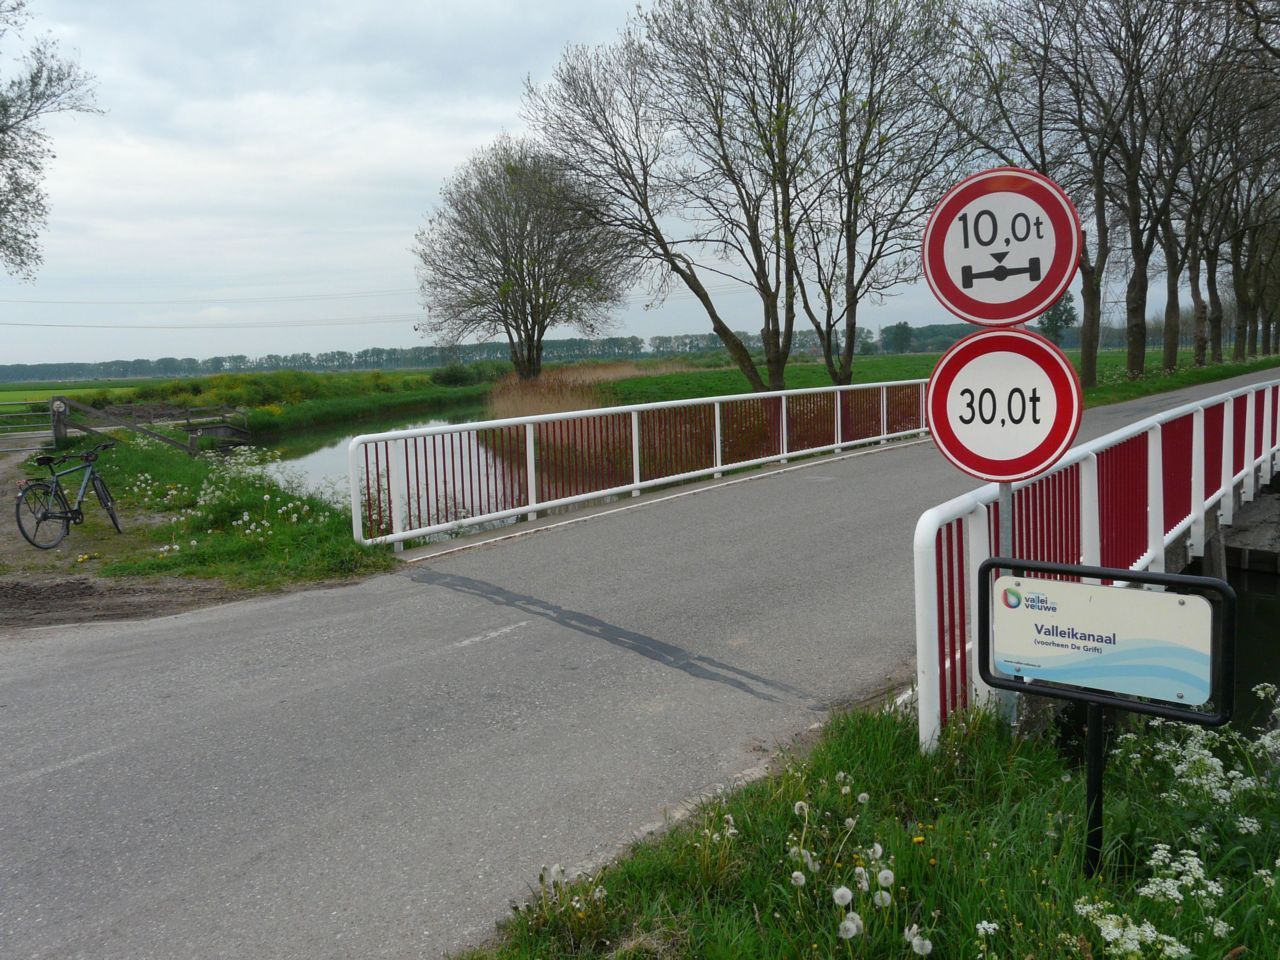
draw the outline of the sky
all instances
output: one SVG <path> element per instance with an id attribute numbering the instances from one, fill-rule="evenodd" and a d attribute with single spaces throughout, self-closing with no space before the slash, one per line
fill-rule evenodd
<path id="1" fill-rule="evenodd" d="M 584 0 L 429 2 L 290 0 L 180 4 L 159 0 L 31 0 L 28 39 L 46 32 L 95 79 L 100 115 L 62 115 L 45 122 L 56 152 L 45 181 L 51 216 L 42 240 L 44 260 L 33 283 L 0 274 L 0 364 L 300 352 L 422 345 L 413 323 L 423 316 L 411 250 L 415 233 L 438 200 L 441 184 L 470 154 L 502 132 L 521 134 L 520 101 L 525 79 L 545 80 L 567 44 L 610 42 L 634 7 L 634 0 Z M 690 295 L 679 290 L 652 308 L 638 289 L 615 319 L 614 334 L 641 336 L 710 332 L 710 323 Z M 903 320 L 919 325 L 953 320 L 920 284 L 862 315 L 871 329 Z M 758 308 L 745 293 L 716 297 L 735 329 L 758 330 Z M 4 61 L 0 76 L 13 75 L 13 60 Z"/>

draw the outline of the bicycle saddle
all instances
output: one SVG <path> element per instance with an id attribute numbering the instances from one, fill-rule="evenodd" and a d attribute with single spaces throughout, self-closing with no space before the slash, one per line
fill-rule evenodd
<path id="1" fill-rule="evenodd" d="M 39 466 L 48 466 L 54 462 L 55 458 L 51 456 L 43 455 L 35 458 L 33 462 Z"/>

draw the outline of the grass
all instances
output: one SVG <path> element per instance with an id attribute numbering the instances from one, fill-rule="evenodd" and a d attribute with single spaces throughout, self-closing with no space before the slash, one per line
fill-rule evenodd
<path id="1" fill-rule="evenodd" d="M 859 711 L 833 716 L 808 759 L 795 759 L 768 778 L 709 800 L 664 836 L 641 843 L 595 875 L 567 878 L 555 866 L 545 871 L 493 945 L 464 954 L 467 960 L 570 957 L 647 958 L 888 958 L 931 954 L 945 958 L 1124 958 L 1197 957 L 1280 956 L 1280 784 L 1280 729 L 1260 741 L 1173 724 L 1140 723 L 1113 741 L 1106 795 L 1106 839 L 1100 875 L 1091 881 L 1081 875 L 1085 814 L 1083 772 L 1061 756 L 1052 737 L 1016 737 L 992 713 L 972 712 L 952 720 L 934 753 L 921 755 L 911 712 Z"/>
<path id="2" fill-rule="evenodd" d="M 1179 356 L 1180 367 L 1173 373 L 1153 372 L 1138 380 L 1129 380 L 1125 371 L 1125 352 L 1104 350 L 1098 357 L 1098 386 L 1085 390 L 1085 407 L 1094 407 L 1229 378 L 1257 370 L 1280 366 L 1280 357 L 1261 357 L 1242 363 L 1226 363 L 1197 368 L 1192 366 L 1192 353 L 1185 352 Z M 649 375 L 602 384 L 598 389 L 595 405 L 625 405 L 741 393 L 750 390 L 745 377 L 736 368 Z M 941 354 L 907 354 L 858 357 L 853 366 L 853 384 L 928 378 Z M 787 389 L 799 389 L 831 386 L 824 364 L 793 361 L 786 368 Z M 1079 351 L 1068 351 L 1067 355 L 1078 369 L 1080 362 Z"/>
<path id="3" fill-rule="evenodd" d="M 123 537 L 91 537 L 94 531 L 108 522 L 91 495 L 85 505 L 87 537 L 81 535 L 82 527 L 73 527 L 68 542 L 74 549 L 77 539 L 101 545 L 101 549 L 76 555 L 76 564 L 108 576 L 176 575 L 218 579 L 231 585 L 260 589 L 346 578 L 390 569 L 397 564 L 389 550 L 357 546 L 352 537 L 349 514 L 320 498 L 296 494 L 275 470 L 269 453 L 245 447 L 225 458 L 190 459 L 180 452 L 150 441 L 130 437 L 103 454 L 98 464 L 114 495 L 126 530 Z M 33 477 L 43 472 L 32 467 Z"/>

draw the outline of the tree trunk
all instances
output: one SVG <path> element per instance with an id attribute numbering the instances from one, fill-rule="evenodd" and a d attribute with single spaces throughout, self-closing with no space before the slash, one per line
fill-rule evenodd
<path id="1" fill-rule="evenodd" d="M 1236 312 L 1234 322 L 1235 340 L 1232 357 L 1234 361 L 1240 362 L 1245 359 L 1247 345 L 1251 354 L 1256 356 L 1256 338 L 1257 316 L 1248 282 L 1246 265 L 1244 261 L 1244 239 L 1237 234 L 1230 242 L 1232 283 L 1236 301 Z"/>
<path id="2" fill-rule="evenodd" d="M 1177 366 L 1180 335 L 1181 309 L 1179 299 L 1180 253 L 1177 239 L 1172 223 L 1166 219 L 1162 232 L 1162 242 L 1166 263 L 1166 299 L 1164 318 L 1162 369 L 1166 371 L 1174 371 Z"/>
<path id="3" fill-rule="evenodd" d="M 1211 248 L 1205 251 L 1205 275 L 1209 307 L 1208 319 L 1211 351 L 1211 362 L 1216 364 L 1223 362 L 1223 308 L 1219 294 L 1217 281 L 1218 277 L 1219 255 L 1216 248 Z"/>
<path id="4" fill-rule="evenodd" d="M 1140 251 L 1134 251 L 1133 271 L 1126 286 L 1126 370 L 1130 379 L 1138 379 L 1145 374 L 1146 330 L 1145 314 L 1148 288 L 1147 265 Z"/>
<path id="5" fill-rule="evenodd" d="M 1201 266 L 1198 251 L 1193 249 L 1189 253 L 1187 265 L 1189 282 L 1194 314 L 1194 366 L 1201 367 L 1206 366 L 1208 345 L 1207 308 L 1201 288 Z"/>
<path id="6" fill-rule="evenodd" d="M 1079 268 L 1082 282 L 1081 297 L 1082 308 L 1080 333 L 1081 349 L 1081 380 L 1084 388 L 1097 386 L 1097 357 L 1099 345 L 1101 306 L 1101 273 L 1095 264 L 1082 252 Z"/>

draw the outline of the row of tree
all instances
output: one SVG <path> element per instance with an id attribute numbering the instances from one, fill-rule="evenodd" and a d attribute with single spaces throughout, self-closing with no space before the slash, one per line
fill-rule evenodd
<path id="1" fill-rule="evenodd" d="M 501 139 L 458 171 L 417 240 L 420 288 L 430 316 L 423 328 L 450 343 L 475 335 L 506 338 L 521 374 L 536 375 L 542 334 L 558 322 L 596 331 L 638 278 L 648 281 L 655 301 L 676 284 L 695 295 L 717 338 L 756 389 L 778 388 L 801 329 L 814 332 L 833 383 L 847 383 L 859 344 L 859 309 L 920 278 L 919 244 L 927 215 L 947 187 L 969 172 L 999 164 L 1035 168 L 1066 187 L 1086 223 L 1082 261 L 1082 380 L 1094 383 L 1107 288 L 1123 286 L 1128 372 L 1145 372 L 1150 278 L 1164 273 L 1166 305 L 1160 366 L 1173 368 L 1183 334 L 1180 289 L 1191 289 L 1196 364 L 1221 359 L 1225 339 L 1237 354 L 1275 351 L 1280 280 L 1280 156 L 1277 152 L 1280 30 L 1274 3 L 1251 0 L 655 0 L 632 16 L 613 44 L 568 48 L 548 82 L 525 89 L 531 140 Z M 758 371 L 750 346 L 727 322 L 716 299 L 727 286 L 746 287 L 758 300 L 764 371 Z M 1236 310 L 1234 338 L 1224 336 L 1220 278 L 1229 283 Z"/>

